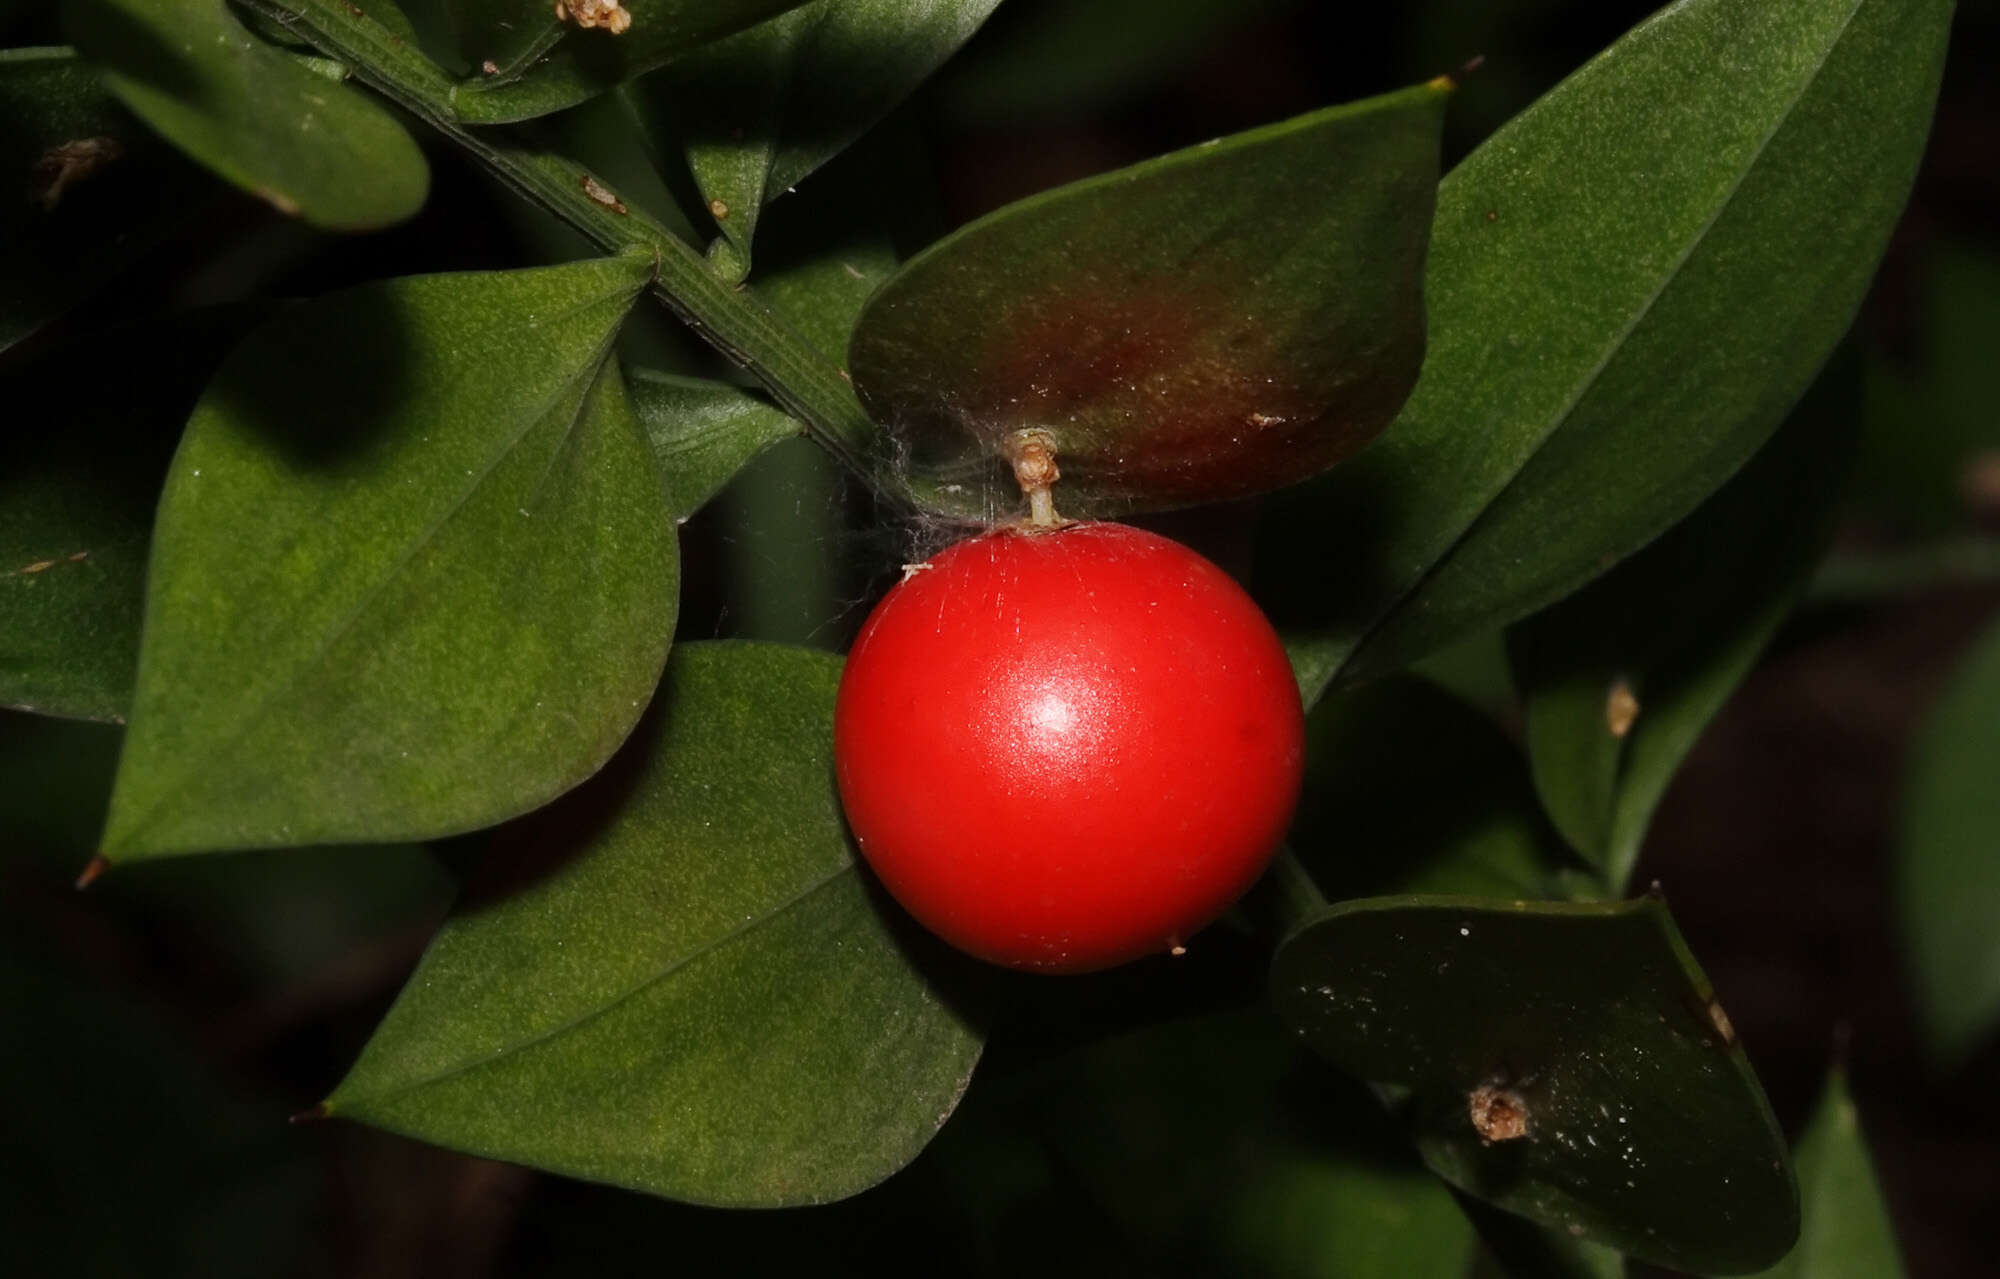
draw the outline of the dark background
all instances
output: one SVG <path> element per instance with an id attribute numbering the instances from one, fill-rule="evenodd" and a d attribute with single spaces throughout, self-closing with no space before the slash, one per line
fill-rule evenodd
<path id="1" fill-rule="evenodd" d="M 949 1141 L 881 1189 L 835 1207 L 781 1215 L 696 1210 L 451 1154 L 351 1124 L 284 1125 L 336 1083 L 420 951 L 453 891 L 448 871 L 416 849 L 310 850 L 218 857 L 118 871 L 84 896 L 67 887 L 94 839 L 116 750 L 116 730 L 0 715 L 0 1052 L 0 1227 L 20 1274 L 560 1275 L 700 1267 L 752 1273 L 779 1267 L 1180 1274 L 1207 1263 L 1156 1255 L 1096 1205 L 1087 1179 L 1058 1172 L 1009 1200 L 966 1172 L 968 1142 Z M 1919 1053 L 1888 875 L 1909 738 L 1964 648 L 2000 608 L 2000 586 L 1911 576 L 1859 597 L 1811 599 L 1706 736 L 1667 795 L 1640 870 L 1663 884 L 1684 932 L 1717 987 L 1788 1131 L 1802 1125 L 1834 1054 L 1843 1055 L 1912 1274 L 1942 1278 L 1991 1273 L 1992 1210 L 2000 1203 L 2000 1046 L 1943 1077 Z M 929 159 L 936 195 L 893 193 L 917 240 L 1016 197 L 1172 148 L 1483 61 L 1453 106 L 1449 161 L 1652 9 L 1614 0 L 1449 0 L 1369 7 L 1270 0 L 1009 0 L 983 33 L 884 134 Z M 1860 368 L 1863 453 L 1836 553 L 1855 558 L 2000 532 L 2000 167 L 2000 4 L 1963 1 L 1935 128 L 1914 197 L 1842 360 Z M 517 265 L 569 249 L 449 152 L 431 148 L 438 187 L 422 217 L 364 240 L 324 238 L 231 197 L 40 344 L 50 350 L 125 318 L 243 295 L 300 296 L 359 279 L 456 267 Z M 684 635 L 754 635 L 842 646 L 906 530 L 870 531 L 818 456 L 805 446 L 769 454 L 689 529 Z M 1133 978 L 1089 980 L 1051 996 L 1056 1012 L 1002 1025 L 974 1096 L 1085 1036 L 1108 1007 L 1135 1018 Z M 1198 1008 L 1254 989 L 1248 944 L 1225 938 L 1177 999 Z M 5 45 L 54 42 L 51 19 L 0 5 Z M 661 364 L 690 359 L 687 347 L 655 325 L 637 358 Z M 1025 1229 L 1052 1241 L 1023 1253 Z"/>

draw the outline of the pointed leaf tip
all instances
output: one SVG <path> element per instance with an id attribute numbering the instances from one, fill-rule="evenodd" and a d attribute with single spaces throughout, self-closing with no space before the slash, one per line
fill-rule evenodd
<path id="1" fill-rule="evenodd" d="M 95 883 L 110 866 L 109 860 L 100 854 L 92 857 L 75 880 L 75 888 L 79 891 L 85 890 Z"/>
<path id="2" fill-rule="evenodd" d="M 319 1122 L 331 1116 L 331 1107 L 326 1101 L 322 1101 L 288 1116 L 287 1123 L 295 1126 L 301 1124 Z"/>

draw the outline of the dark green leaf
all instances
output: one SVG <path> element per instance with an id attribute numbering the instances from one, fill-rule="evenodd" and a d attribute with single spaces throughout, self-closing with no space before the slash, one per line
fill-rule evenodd
<path id="1" fill-rule="evenodd" d="M 1429 271 L 1430 349 L 1422 377 L 1393 429 L 1356 464 L 1301 492 L 1269 528 L 1268 542 L 1341 548 L 1336 556 L 1296 569 L 1321 595 L 1292 619 L 1324 651 L 1318 664 L 1347 678 L 1394 668 L 1454 638 L 1516 618 L 1572 590 L 1682 516 L 1737 468 L 1779 423 L 1847 326 L 1902 206 L 1927 134 L 1952 7 L 1949 0 L 1682 0 L 1642 25 L 1492 137 L 1441 184 Z"/>
<path id="2" fill-rule="evenodd" d="M 355 958 L 355 950 L 417 925 L 434 925 L 450 902 L 450 881 L 424 849 L 402 844 L 293 849 L 280 856 L 258 854 L 172 859 L 124 868 L 92 885 L 86 910 L 103 924 L 141 937 L 180 934 L 201 939 L 201 946 L 232 978 L 239 973 L 267 988 L 308 980 Z M 0 844 L 17 887 L 36 881 L 52 893 L 66 892 L 91 858 L 110 796 L 122 734 L 114 725 L 0 714 Z M 30 911 L 38 898 L 16 893 Z"/>
<path id="3" fill-rule="evenodd" d="M 1622 1252 L 1574 1236 L 1567 1231 L 1540 1225 L 1502 1210 L 1461 1191 L 1455 1191 L 1459 1205 L 1478 1232 L 1484 1254 L 1467 1279 L 1625 1279 L 1626 1268 Z"/>
<path id="4" fill-rule="evenodd" d="M 1800 597 L 1825 546 L 1852 455 L 1855 432 L 1847 378 L 1829 380 L 1827 396 L 1814 395 L 1739 474 L 1666 535 L 1579 593 L 1514 628 L 1509 640 L 1516 676 L 1527 700 L 1526 733 L 1537 788 L 1548 812 L 1570 843 L 1600 870 L 1611 892 L 1623 891 L 1650 818 L 1678 766 Z"/>
<path id="5" fill-rule="evenodd" d="M 1835 1070 L 1829 1077 L 1825 1092 L 1794 1154 L 1802 1198 L 1802 1228 L 1800 1242 L 1785 1260 L 1761 1274 L 1758 1279 L 1901 1279 L 1905 1273 L 1843 1071 Z"/>
<path id="6" fill-rule="evenodd" d="M 1323 894 L 1331 899 L 1395 892 L 1458 893 L 1510 898 L 1555 896 L 1558 877 L 1568 860 L 1539 811 L 1521 752 L 1492 721 L 1453 696 L 1420 679 L 1398 676 L 1325 698 L 1308 716 L 1306 780 L 1289 842 Z"/>
<path id="7" fill-rule="evenodd" d="M 475 123 L 504 123 L 544 115 L 572 106 L 680 55 L 799 5 L 806 0 L 633 0 L 601 6 L 608 20 L 613 11 L 622 12 L 630 25 L 616 33 L 604 24 L 588 30 L 557 19 L 553 0 L 453 0 L 452 9 L 464 51 L 476 71 L 453 95 L 462 120 Z M 595 12 L 600 0 L 575 0 L 569 9 Z"/>
<path id="8" fill-rule="evenodd" d="M 1269 21 L 1298 6 L 1301 0 L 1181 0 L 1165 5 L 1156 0 L 1065 0 L 1061 3 L 1010 9 L 1005 31 L 994 30 L 954 70 L 942 94 L 944 107 L 954 119 L 985 128 L 1051 123 L 1108 111 L 1202 58 L 1255 24 Z"/>
<path id="9" fill-rule="evenodd" d="M 97 76 L 67 48 L 0 50 L 0 170 L 10 183 L 0 197 L 0 352 L 5 350 L 104 284 L 177 228 L 206 193 L 204 177 L 163 144 L 99 85 Z"/>
<path id="10" fill-rule="evenodd" d="M 840 663 L 827 655 L 769 645 L 713 643 L 677 647 L 654 715 L 603 780 L 513 832 L 532 858 L 560 869 L 503 902 L 467 906 L 441 933 L 354 1068 L 328 1101 L 332 1112 L 465 1150 L 704 1204 L 773 1206 L 821 1202 L 858 1192 L 901 1167 L 930 1140 L 956 1103 L 979 1052 L 979 1038 L 884 922 L 894 917 L 858 871 L 839 813 L 831 778 L 831 712 Z"/>
<path id="11" fill-rule="evenodd" d="M 633 408 L 652 445 L 667 489 L 667 509 L 683 522 L 728 482 L 747 462 L 775 442 L 799 434 L 799 424 L 781 410 L 739 388 L 729 384 L 634 369 L 629 387 Z"/>
<path id="12" fill-rule="evenodd" d="M 687 160 L 725 240 L 729 274 L 738 279 L 748 273 L 754 231 L 760 210 L 844 148 L 927 77 L 975 32 L 1000 0 L 817 0 L 680 59 L 667 82 L 687 137 Z"/>
<path id="13" fill-rule="evenodd" d="M 64 0 L 65 27 L 112 92 L 159 133 L 220 176 L 308 223 L 333 230 L 367 230 L 394 223 L 418 211 L 428 191 L 429 173 L 422 152 L 386 108 L 354 88 L 327 80 L 255 38 L 236 20 L 223 0 Z"/>
<path id="14" fill-rule="evenodd" d="M 1419 1146 L 1431 1166 L 1450 1182 L 1511 1212 L 1641 1258 L 1700 1273 L 1740 1273 L 1769 1265 L 1789 1250 L 1799 1230 L 1797 1193 L 1770 1108 L 1711 991 L 1661 902 L 1512 905 L 1474 898 L 1398 897 L 1334 905 L 1285 940 L 1273 964 L 1272 989 L 1277 1009 L 1321 1056 L 1350 1073 L 1404 1095 Z"/>
<path id="15" fill-rule="evenodd" d="M 1260 1008 L 1168 1022 L 1094 1044 L 1013 1078 L 981 1082 L 924 1168 L 933 1180 L 956 1181 L 1001 1230 L 1024 1220 L 1043 1221 L 1056 1197 L 1081 1199 L 1100 1209 L 1128 1253 L 1124 1273 L 1139 1275 L 1234 1275 L 1292 1279 L 1462 1279 L 1476 1243 L 1449 1190 L 1425 1170 L 1390 1116 L 1364 1088 L 1334 1076 L 1296 1046 L 1268 1011 Z"/>
<path id="16" fill-rule="evenodd" d="M 926 143 L 906 121 L 897 120 L 873 131 L 819 178 L 810 201 L 787 201 L 772 208 L 760 231 L 758 271 L 747 287 L 758 299 L 802 333 L 831 362 L 843 364 L 854 325 L 870 295 L 896 270 L 899 244 L 924 243 L 937 237 Z M 886 207 L 881 192 L 895 188 L 898 198 Z"/>
<path id="17" fill-rule="evenodd" d="M 48 359 L 0 383 L 0 394 L 17 415 L 0 439 L 0 705 L 47 714 L 122 722 L 128 710 L 137 658 L 145 573 L 153 512 L 187 412 L 227 346 L 247 325 L 249 314 L 233 310 L 177 317 L 171 332 L 150 328 L 119 331 Z"/>
<path id="18" fill-rule="evenodd" d="M 652 458 L 605 351 L 651 267 L 643 255 L 538 270 L 420 277 L 358 287 L 283 312 L 230 357 L 194 412 L 159 506 L 133 715 L 102 849 L 113 861 L 237 847 L 424 838 L 488 825 L 540 805 L 595 771 L 635 722 L 663 663 L 676 608 L 676 548 Z"/>
<path id="19" fill-rule="evenodd" d="M 1916 980 L 1919 1007 L 1929 1046 L 1940 1061 L 1953 1065 L 1969 1054 L 2000 1021 L 2000 852 L 2000 786 L 1995 785 L 1996 761 L 2000 761 L 2000 626 L 1987 631 L 1964 661 L 1919 734 L 1906 790 L 1898 859 L 1902 930 Z"/>
<path id="20" fill-rule="evenodd" d="M 849 350 L 849 368 L 865 406 L 895 435 L 921 500 L 943 512 L 986 516 L 1019 500 L 1002 456 L 1013 433 L 1034 428 L 1052 435 L 1063 476 L 1054 493 L 1067 516 L 1122 514 L 1255 493 L 1315 474 L 1358 448 L 1390 421 L 1413 383 L 1423 350 L 1422 267 L 1447 82 L 1437 82 L 1222 139 L 1033 197 L 978 220 L 913 259 L 867 303 Z"/>

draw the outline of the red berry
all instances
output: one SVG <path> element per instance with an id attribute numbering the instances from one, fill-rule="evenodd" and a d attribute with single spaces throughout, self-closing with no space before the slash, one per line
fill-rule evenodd
<path id="1" fill-rule="evenodd" d="M 893 896 L 929 928 L 963 950 L 1001 965 L 1051 972 L 1086 972 L 1169 949 L 1215 918 L 1258 877 L 1286 830 L 1298 796 L 1303 760 L 1303 716 L 1294 676 L 1275 633 L 1252 600 L 1219 568 L 1176 542 L 1127 526 L 1084 522 L 1056 529 L 1008 528 L 955 544 L 894 586 L 868 619 L 842 673 L 835 718 L 835 755 L 841 798 L 861 851 Z"/>

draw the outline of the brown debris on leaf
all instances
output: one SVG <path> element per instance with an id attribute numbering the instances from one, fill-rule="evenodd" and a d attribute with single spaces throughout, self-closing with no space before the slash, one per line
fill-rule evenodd
<path id="1" fill-rule="evenodd" d="M 1520 1139 L 1528 1135 L 1528 1107 L 1519 1093 L 1489 1084 L 1474 1089 L 1468 1096 L 1468 1112 L 1471 1123 L 1484 1144 Z"/>
<path id="2" fill-rule="evenodd" d="M 614 35 L 622 34 L 630 27 L 632 20 L 630 12 L 623 8 L 618 0 L 555 0 L 554 13 L 558 21 L 570 22 L 582 29 L 603 29 Z"/>
<path id="3" fill-rule="evenodd" d="M 1614 737 L 1622 738 L 1629 734 L 1640 712 L 1640 705 L 1630 683 L 1621 678 L 1614 683 L 1607 693 L 1605 709 L 1606 726 Z"/>
<path id="4" fill-rule="evenodd" d="M 106 136 L 95 136 L 62 143 L 50 148 L 40 156 L 30 170 L 29 195 L 46 211 L 54 211 L 70 187 L 98 173 L 121 157 L 124 149 L 119 140 Z"/>

